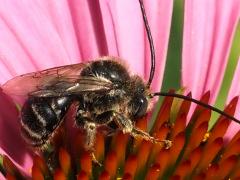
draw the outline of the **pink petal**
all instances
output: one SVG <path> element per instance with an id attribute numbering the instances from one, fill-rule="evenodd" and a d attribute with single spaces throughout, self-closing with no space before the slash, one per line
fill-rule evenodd
<path id="1" fill-rule="evenodd" d="M 98 1 L 87 1 L 69 0 L 68 4 L 70 9 L 71 15 L 77 38 L 79 48 L 81 56 L 82 59 L 86 61 L 90 59 L 95 59 L 99 57 L 99 56 L 108 55 L 108 50 L 105 37 L 106 35 L 104 31 L 103 22 L 102 24 L 103 19 Z"/>
<path id="2" fill-rule="evenodd" d="M 1 172 L 0 175 L 0 179 L 2 180 L 6 179 L 5 178 L 2 174 Z"/>
<path id="3" fill-rule="evenodd" d="M 68 11 L 63 11 L 61 19 L 63 24 L 58 26 L 52 22 L 54 18 L 50 18 L 49 15 L 57 16 L 57 12 L 51 11 L 51 3 L 47 4 L 50 10 L 46 11 L 47 8 L 42 4 L 35 1 L 22 2 L 13 0 L 4 2 L 4 6 L 0 6 L 0 54 L 1 61 L 0 68 L 0 72 L 4 73 L 4 77 L 0 79 L 0 83 L 2 83 L 13 76 L 31 71 L 35 71 L 38 69 L 45 69 L 45 68 L 67 64 L 74 62 L 79 59 L 75 37 L 73 33 L 73 27 L 71 27 L 71 19 Z M 56 3 L 57 10 L 60 11 L 64 4 Z M 58 30 L 63 26 L 69 26 L 69 34 L 67 34 L 66 29 Z M 68 42 L 65 41 L 69 38 Z M 70 47 L 69 44 L 73 44 Z"/>
<path id="4" fill-rule="evenodd" d="M 236 68 L 235 72 L 230 89 L 228 94 L 227 103 L 228 104 L 231 100 L 233 98 L 240 95 L 240 88 L 239 84 L 240 80 L 240 58 L 239 58 L 237 67 Z M 240 125 L 239 124 L 235 122 L 231 122 L 230 126 L 228 128 L 227 133 L 226 131 L 225 137 L 227 140 L 232 138 L 239 130 L 240 129 Z M 240 102 L 238 102 L 236 109 L 237 109 L 234 116 L 238 119 L 240 119 L 240 110 L 239 112 L 240 106 Z"/>
<path id="5" fill-rule="evenodd" d="M 0 143 L 0 154 L 6 154 L 10 157 L 14 158 L 14 162 L 26 173 L 29 174 L 31 169 L 32 163 L 31 153 L 26 144 L 21 136 L 20 129 L 19 113 L 18 112 L 15 105 L 9 97 L 0 91 L 0 108 L 1 106 L 0 113 L 0 138 L 1 136 Z"/>
<path id="6" fill-rule="evenodd" d="M 48 19 L 49 20 L 56 31 L 56 34 L 59 35 L 60 40 L 61 38 L 61 43 L 65 50 L 68 55 L 69 62 L 66 63 L 76 63 L 80 61 L 80 55 L 79 48 L 77 40 L 77 35 L 75 31 L 71 12 L 70 10 L 68 1 L 64 0 L 59 1 L 39 0 L 38 0 L 38 4 L 45 10 L 42 14 L 46 15 Z"/>
<path id="7" fill-rule="evenodd" d="M 14 0 L 5 3 L 4 8 L 0 6 L 1 28 L 0 38 L 3 47 L 0 47 L 0 51 L 2 62 L 1 71 L 3 76 L 0 81 L 2 83 L 14 76 L 28 72 L 55 66 L 78 62 L 80 58 L 85 60 L 94 59 L 103 55 L 110 55 L 119 56 L 129 61 L 130 68 L 133 72 L 143 76 L 148 77 L 149 73 L 149 48 L 145 33 L 141 12 L 137 1 L 111 1 L 105 0 L 98 3 L 92 3 L 89 1 L 75 1 L 77 0 L 51 2 L 47 1 L 37 1 L 25 3 L 20 3 Z M 154 81 L 154 85 L 158 89 L 161 83 L 165 61 L 172 10 L 172 1 L 150 3 L 146 1 L 145 4 L 156 47 L 157 63 L 156 73 L 157 75 Z M 11 16 L 8 15 L 11 11 Z M 12 49 L 16 50 L 13 53 Z"/>
<path id="8" fill-rule="evenodd" d="M 144 33 L 143 22 L 141 17 L 141 13 L 138 1 L 133 1 L 123 0 L 121 1 L 109 1 L 109 5 L 110 7 L 115 29 L 117 46 L 119 55 L 123 59 L 127 60 L 131 70 L 142 77 L 144 77 L 144 68 L 145 50 L 144 46 L 145 44 L 144 37 Z"/>
<path id="9" fill-rule="evenodd" d="M 130 67 L 130 70 L 148 80 L 150 68 L 150 55 L 149 46 L 138 1 L 120 0 L 122 1 L 105 1 L 106 3 L 101 2 L 101 7 L 104 19 L 103 21 L 104 23 L 106 35 L 106 39 L 109 49 L 109 54 L 113 55 L 117 55 L 127 61 Z M 159 91 L 162 82 L 162 78 L 164 71 L 166 56 L 170 27 L 172 11 L 173 1 L 144 1 L 145 6 L 147 15 L 153 36 L 156 53 L 156 68 L 155 77 L 153 83 L 153 89 Z"/>
<path id="10" fill-rule="evenodd" d="M 146 10 L 149 21 L 150 26 L 153 37 L 156 54 L 156 67 L 155 76 L 152 85 L 152 89 L 155 91 L 159 91 L 161 87 L 164 73 L 166 58 L 168 45 L 168 41 L 169 39 L 171 22 L 173 6 L 173 2 L 172 0 L 164 1 L 149 1 L 145 0 L 144 2 L 146 7 Z M 146 32 L 145 35 L 145 78 L 147 81 L 149 77 L 150 67 L 150 54 L 149 45 L 147 41 Z"/>
<path id="11" fill-rule="evenodd" d="M 69 4 L 75 29 L 76 32 L 81 55 L 84 60 L 94 59 L 100 56 L 105 55 L 118 56 L 126 60 L 130 67 L 130 71 L 144 77 L 149 77 L 150 61 L 149 46 L 145 35 L 144 38 L 145 30 L 143 24 L 143 20 L 138 1 L 130 1 L 126 0 L 116 1 L 103 0 L 98 2 L 84 1 L 70 0 Z M 146 1 L 144 2 L 150 23 L 151 28 L 153 32 L 153 38 L 155 42 L 156 49 L 157 63 L 156 73 L 157 75 L 154 82 L 155 89 L 160 87 L 165 62 L 167 45 L 168 41 L 171 18 L 172 10 L 172 1 L 161 2 L 159 1 L 150 2 Z"/>
<path id="12" fill-rule="evenodd" d="M 240 1 L 238 0 L 225 0 L 221 1 L 215 0 L 212 1 L 206 0 L 199 1 L 195 0 L 186 0 L 185 3 L 184 32 L 182 72 L 182 85 L 192 92 L 194 98 L 199 98 L 205 91 L 211 90 L 212 97 L 211 95 L 210 103 L 214 102 L 219 90 L 223 78 L 224 72 L 228 58 L 230 45 L 231 45 L 233 34 L 239 17 Z"/>

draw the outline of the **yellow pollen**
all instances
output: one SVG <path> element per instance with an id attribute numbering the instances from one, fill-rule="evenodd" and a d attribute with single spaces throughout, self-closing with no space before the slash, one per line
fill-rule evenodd
<path id="1" fill-rule="evenodd" d="M 206 132 L 208 133 L 205 133 L 204 137 L 202 141 L 202 142 L 206 142 L 210 136 L 210 132 Z"/>

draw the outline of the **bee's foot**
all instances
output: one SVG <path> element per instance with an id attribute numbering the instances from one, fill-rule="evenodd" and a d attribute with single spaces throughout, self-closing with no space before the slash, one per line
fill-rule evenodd
<path id="1" fill-rule="evenodd" d="M 96 158 L 94 153 L 91 153 L 92 157 L 92 159 L 93 163 L 98 165 L 100 167 L 103 165 L 96 159 L 98 158 Z"/>
<path id="2" fill-rule="evenodd" d="M 165 144 L 165 148 L 168 149 L 172 146 L 172 141 L 168 140 L 163 140 Z"/>
<path id="3" fill-rule="evenodd" d="M 168 140 L 158 140 L 154 138 L 153 137 L 152 142 L 155 144 L 159 144 L 159 143 L 163 145 L 164 148 L 165 146 L 165 149 L 169 149 L 172 145 L 172 141 Z"/>

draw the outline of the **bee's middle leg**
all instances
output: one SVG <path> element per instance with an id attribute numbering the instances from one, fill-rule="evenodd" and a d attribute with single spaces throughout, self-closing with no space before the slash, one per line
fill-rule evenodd
<path id="1" fill-rule="evenodd" d="M 94 146 L 96 138 L 97 129 L 97 125 L 94 122 L 86 121 L 85 120 L 83 128 L 85 131 L 86 132 L 85 141 L 84 145 L 86 150 L 93 151 L 94 151 Z"/>
<path id="2" fill-rule="evenodd" d="M 96 137 L 97 128 L 97 124 L 92 120 L 87 110 L 86 105 L 85 103 L 84 105 L 84 101 L 80 101 L 79 104 L 77 113 L 75 119 L 76 117 L 76 125 L 81 128 L 85 131 L 85 141 L 84 146 L 85 150 L 89 151 L 93 151 L 94 149 L 94 145 Z"/>

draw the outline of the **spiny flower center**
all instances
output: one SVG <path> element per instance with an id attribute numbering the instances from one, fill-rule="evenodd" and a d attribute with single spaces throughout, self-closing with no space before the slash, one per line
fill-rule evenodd
<path id="1" fill-rule="evenodd" d="M 118 130 L 113 136 L 105 136 L 98 130 L 93 152 L 84 150 L 84 143 L 85 133 L 81 130 L 73 141 L 65 141 L 59 146 L 50 146 L 34 157 L 34 162 L 31 172 L 32 178 L 40 180 L 45 179 L 98 179 L 102 180 L 119 179 L 174 179 L 232 179 L 240 177 L 239 169 L 240 137 L 240 133 L 237 133 L 228 143 L 224 143 L 223 138 L 230 122 L 226 117 L 220 116 L 214 127 L 209 131 L 208 126 L 211 115 L 211 110 L 197 106 L 188 125 L 186 122 L 188 112 L 190 108 L 190 102 L 186 101 L 181 102 L 179 106 L 173 108 L 173 98 L 166 97 L 160 109 L 156 120 L 149 134 L 157 140 L 168 140 L 173 143 L 167 148 L 161 143 L 148 141 L 142 138 L 134 138 Z M 8 179 L 24 179 L 24 177 L 11 161 L 5 156 L 3 156 L 3 166 L 1 170 Z M 233 116 L 237 103 L 237 98 L 234 98 L 223 111 Z M 136 122 L 136 127 L 142 130 L 147 131 L 148 122 L 146 116 Z M 207 103 L 211 94 L 207 93 L 202 97 L 201 101 Z"/>

